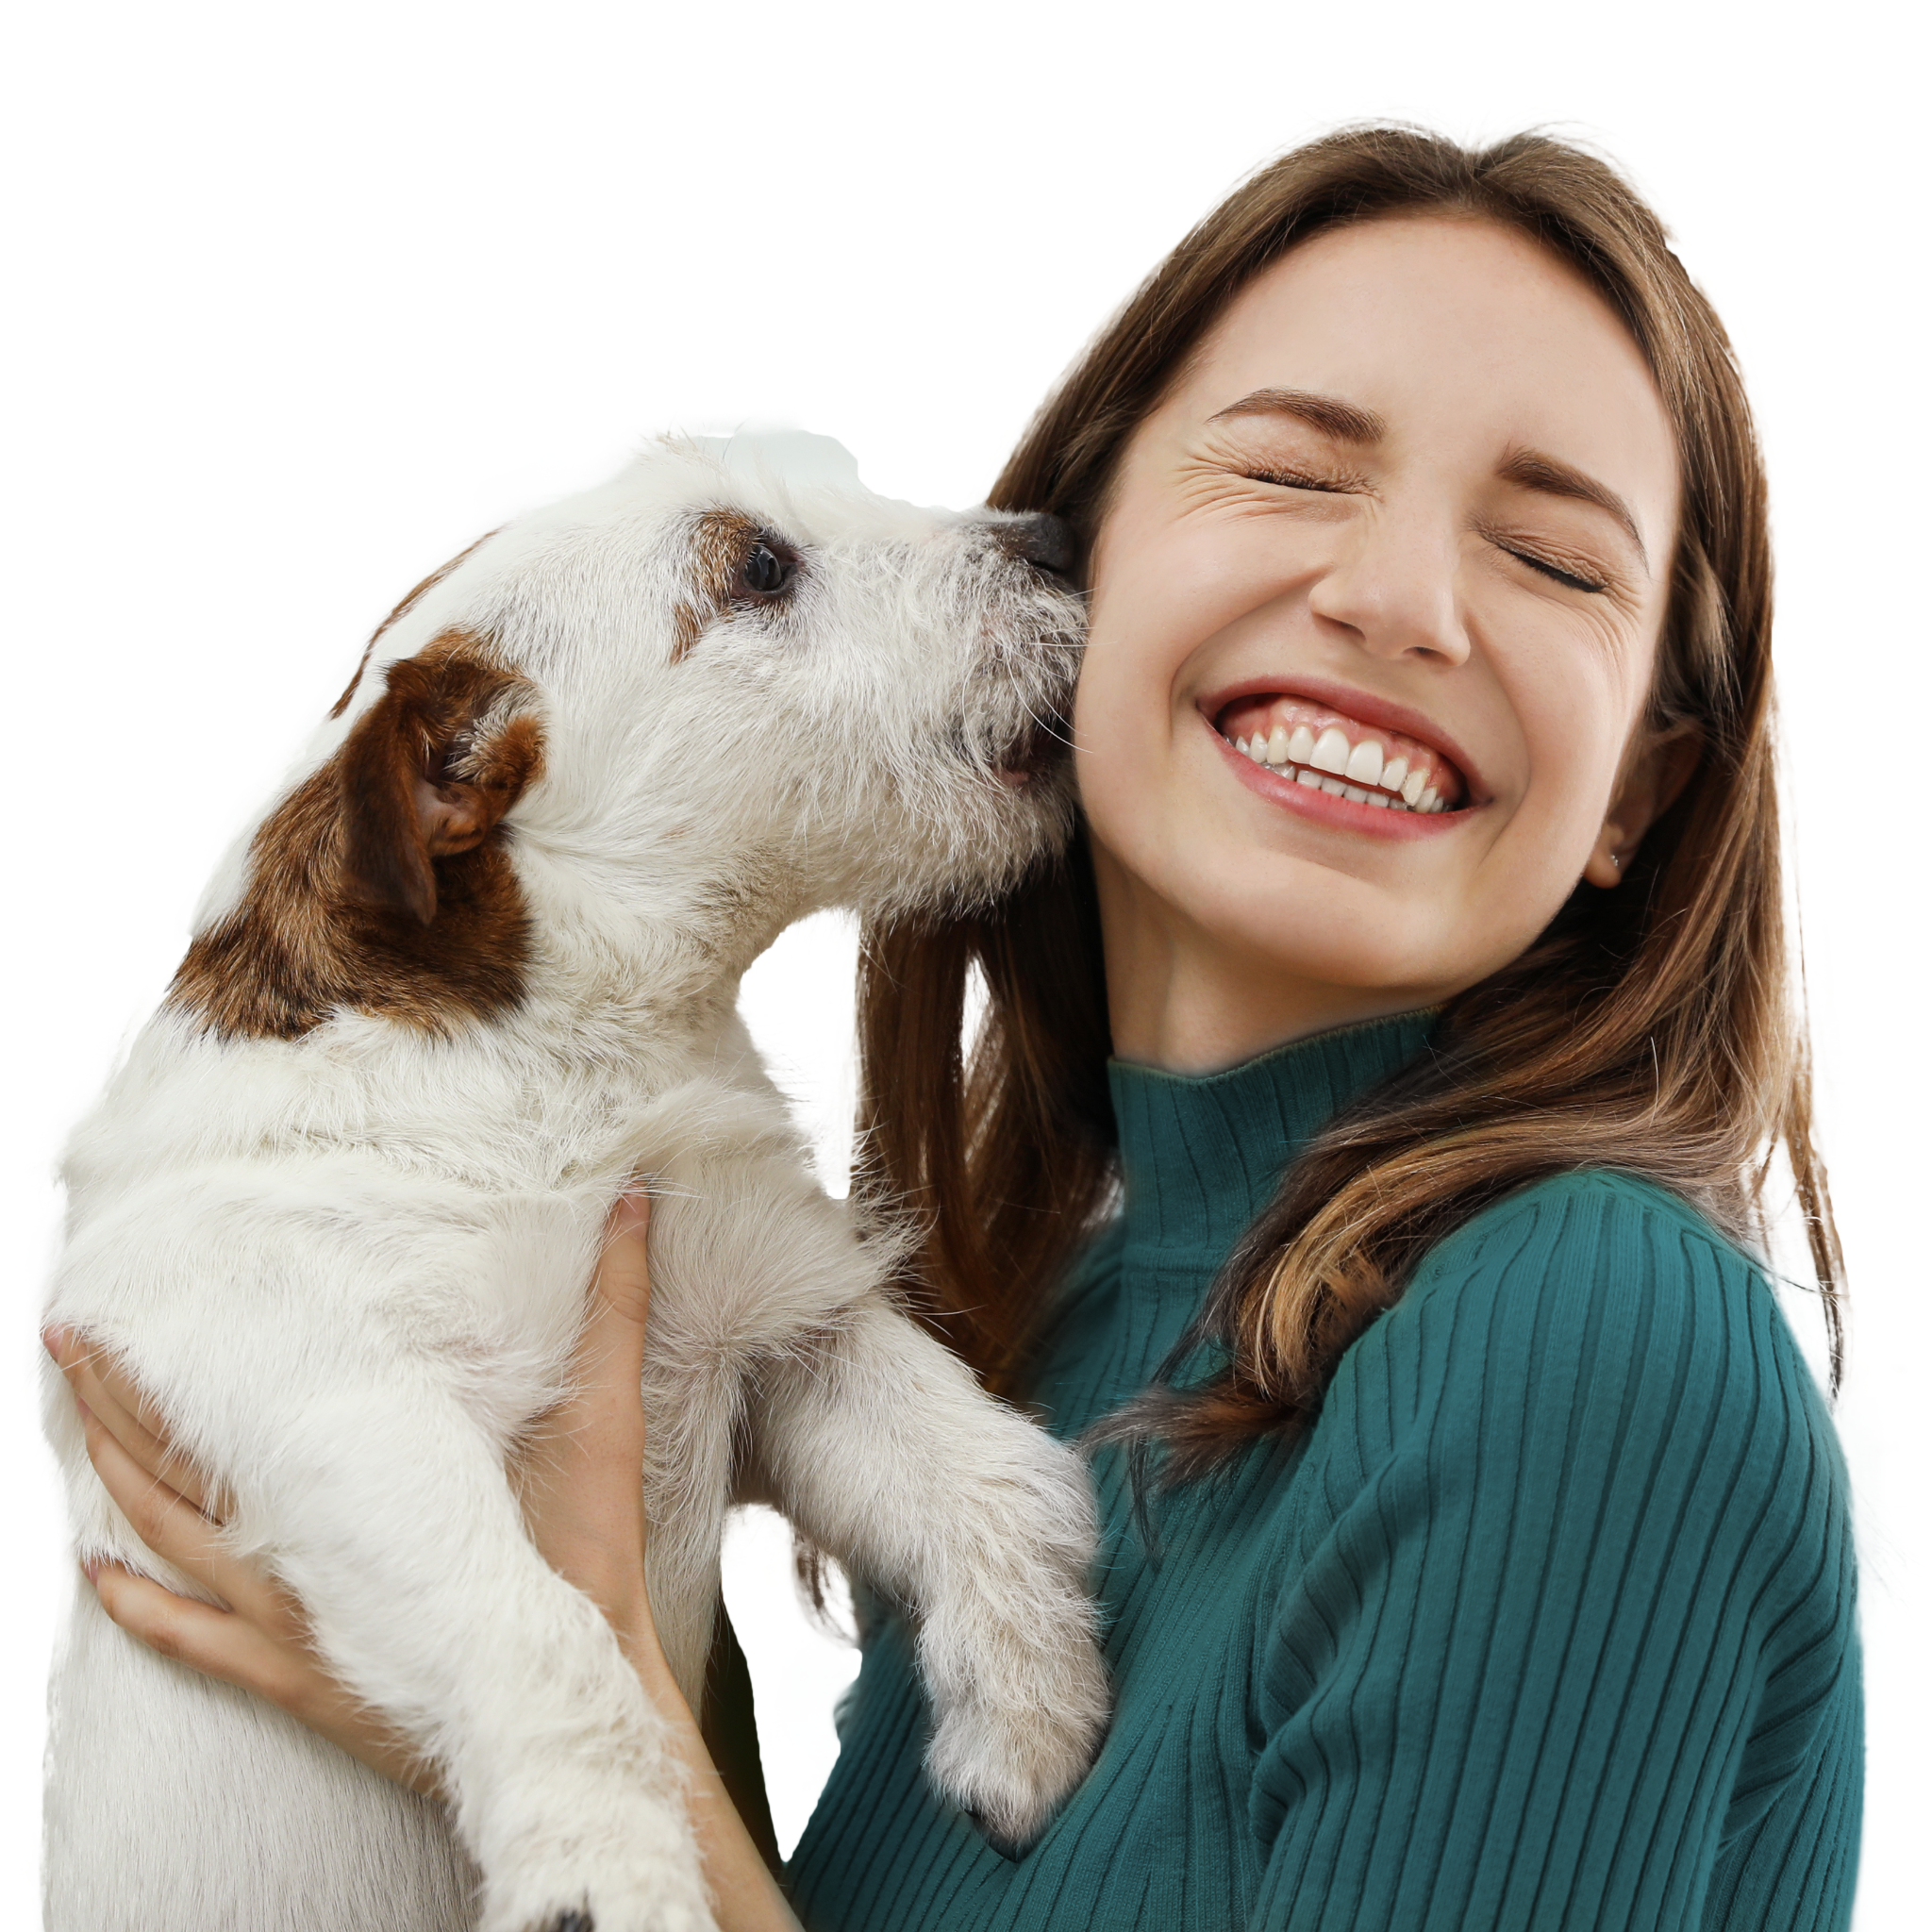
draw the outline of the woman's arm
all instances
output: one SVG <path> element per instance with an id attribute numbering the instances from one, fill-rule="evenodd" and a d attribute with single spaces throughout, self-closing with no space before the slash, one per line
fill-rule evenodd
<path id="1" fill-rule="evenodd" d="M 613 1212 L 576 1360 L 574 1394 L 536 1430 L 515 1469 L 533 1539 L 550 1565 L 600 1606 L 670 1731 L 674 1748 L 687 1771 L 690 1811 L 722 1932 L 797 1932 L 797 1923 L 724 1787 L 658 1644 L 644 1583 L 643 1418 L 640 1391 L 650 1289 L 646 1252 L 647 1202 L 628 1196 Z M 333 1679 L 309 1643 L 301 1607 L 257 1567 L 227 1551 L 221 1535 L 222 1500 L 170 1446 L 164 1427 L 120 1370 L 76 1337 L 54 1331 L 46 1341 L 80 1403 L 89 1453 L 104 1485 L 149 1547 L 224 1602 L 225 1609 L 190 1600 L 117 1565 L 98 1565 L 89 1574 L 111 1620 L 162 1654 L 269 1700 L 387 1777 L 433 1794 L 434 1773 L 382 1719 Z"/>

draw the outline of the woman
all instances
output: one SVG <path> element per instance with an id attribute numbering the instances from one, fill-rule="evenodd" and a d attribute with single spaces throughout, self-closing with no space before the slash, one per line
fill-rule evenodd
<path id="1" fill-rule="evenodd" d="M 1077 366 L 1013 458 L 993 500 L 1067 516 L 1080 541 L 1092 629 L 1071 731 L 1085 826 L 1078 849 L 989 916 L 870 935 L 861 1009 L 873 1189 L 930 1206 L 917 1285 L 941 1331 L 995 1385 L 1096 1444 L 1116 1718 L 1095 1771 L 1038 1843 L 1014 1857 L 937 1800 L 919 1773 L 923 1717 L 903 1622 L 875 1614 L 829 1788 L 791 1868 L 791 1901 L 810 1927 L 1840 1926 L 1848 1921 L 1858 1818 L 1860 1709 L 1845 1481 L 1827 1416 L 1747 1244 L 1773 1156 L 1794 1176 L 1836 1344 L 1836 1245 L 1809 1126 L 1802 1027 L 1787 1003 L 1773 762 L 1765 495 L 1747 409 L 1722 330 L 1630 190 L 1598 161 L 1537 137 L 1474 154 L 1407 130 L 1320 141 L 1261 172 L 1187 239 Z M 532 1450 L 532 1524 L 550 1560 L 606 1606 L 647 1685 L 679 1726 L 722 1924 L 793 1924 L 657 1651 L 641 1584 L 637 1375 L 648 1287 L 640 1208 L 614 1228 L 576 1399 Z M 135 1393 L 53 1339 L 86 1403 L 97 1467 L 162 1550 L 235 1607 L 225 1615 L 120 1572 L 95 1577 L 111 1615 L 144 1639 L 282 1704 L 392 1775 L 413 1774 L 303 1649 L 299 1611 L 215 1546 L 195 1479 L 141 1423 Z M 987 1018 L 963 1066 L 960 1015 L 976 969 Z"/>

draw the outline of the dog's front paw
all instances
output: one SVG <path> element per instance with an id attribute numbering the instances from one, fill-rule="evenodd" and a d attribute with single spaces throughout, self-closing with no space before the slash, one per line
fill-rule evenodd
<path id="1" fill-rule="evenodd" d="M 1110 1700 L 1104 1663 L 1082 1620 L 1068 1620 L 1073 1625 L 1044 1657 L 1035 1645 L 1025 1667 L 1008 1676 L 986 1672 L 965 1696 L 942 1702 L 926 1757 L 933 1781 L 981 1822 L 990 1836 L 1009 1848 L 1030 1844 L 1088 1772 L 1106 1728 Z"/>
<path id="2" fill-rule="evenodd" d="M 581 1903 L 534 1913 L 519 1910 L 507 1921 L 496 1909 L 487 1909 L 482 1922 L 484 1928 L 505 1924 L 516 1925 L 518 1932 L 716 1932 L 715 1923 L 694 1865 L 689 1872 L 661 1871 L 640 1881 L 634 1874 L 615 1884 L 602 1883 L 582 1890 Z"/>
<path id="3" fill-rule="evenodd" d="M 630 1791 L 582 1792 L 544 1828 L 535 1823 L 539 1803 L 530 1799 L 522 1828 L 484 1862 L 485 1881 L 479 1932 L 716 1932 L 696 1850 L 681 1806 L 671 1796 Z"/>
<path id="4" fill-rule="evenodd" d="M 598 1920 L 590 1909 L 583 1907 L 572 1907 L 551 1918 L 541 1926 L 531 1928 L 531 1932 L 598 1932 Z M 704 1923 L 708 1927 L 711 1923 L 708 1915 Z M 674 1922 L 666 1921 L 667 1926 Z"/>
<path id="5" fill-rule="evenodd" d="M 918 1653 L 937 1720 L 926 1764 L 935 1783 L 980 1821 L 991 1838 L 1010 1846 L 1034 1840 L 1090 1769 L 1108 1720 L 1111 1695 L 1097 1639 L 1097 1617 L 1085 1587 L 1097 1539 L 1091 1477 L 1076 1455 L 1016 1415 L 994 1408 L 982 1456 L 999 1480 L 984 1483 L 960 1512 L 963 1526 L 978 1531 L 948 1572 L 956 1586 L 925 1596 Z"/>
<path id="6" fill-rule="evenodd" d="M 518 1923 L 520 1932 L 716 1932 L 715 1923 L 701 1886 L 673 1883 L 641 1895 L 635 1886 L 598 1887 L 579 1904 L 522 1918 Z M 483 1923 L 486 1927 L 498 1922 L 495 1912 L 487 1912 Z"/>

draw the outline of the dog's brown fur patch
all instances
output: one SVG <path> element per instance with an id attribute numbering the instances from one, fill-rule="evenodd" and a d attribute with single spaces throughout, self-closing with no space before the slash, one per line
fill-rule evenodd
<path id="1" fill-rule="evenodd" d="M 729 509 L 714 508 L 701 512 L 692 522 L 686 594 L 675 609 L 673 663 L 681 661 L 697 643 L 706 627 L 730 602 L 739 571 L 761 532 L 755 520 Z"/>
<path id="2" fill-rule="evenodd" d="M 348 708 L 358 687 L 375 646 L 385 633 L 412 609 L 422 597 L 449 575 L 497 531 L 491 530 L 472 543 L 420 582 L 400 600 L 371 635 L 350 681 L 328 713 L 329 718 L 341 717 Z"/>
<path id="3" fill-rule="evenodd" d="M 247 891 L 240 907 L 194 940 L 171 989 L 170 1002 L 226 1037 L 294 1039 L 343 1008 L 374 1013 L 437 1034 L 510 1009 L 523 998 L 530 929 L 500 819 L 541 769 L 542 737 L 531 688 L 479 638 L 452 630 L 388 670 L 385 689 L 336 753 L 276 808 L 252 841 Z"/>

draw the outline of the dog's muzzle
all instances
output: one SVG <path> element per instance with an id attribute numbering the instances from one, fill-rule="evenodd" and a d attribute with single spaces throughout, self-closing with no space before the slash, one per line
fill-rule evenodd
<path id="1" fill-rule="evenodd" d="M 1049 512 L 1031 512 L 1002 520 L 991 526 L 992 541 L 1007 556 L 1055 576 L 1065 577 L 1072 572 L 1075 551 L 1072 529 L 1065 520 Z"/>

